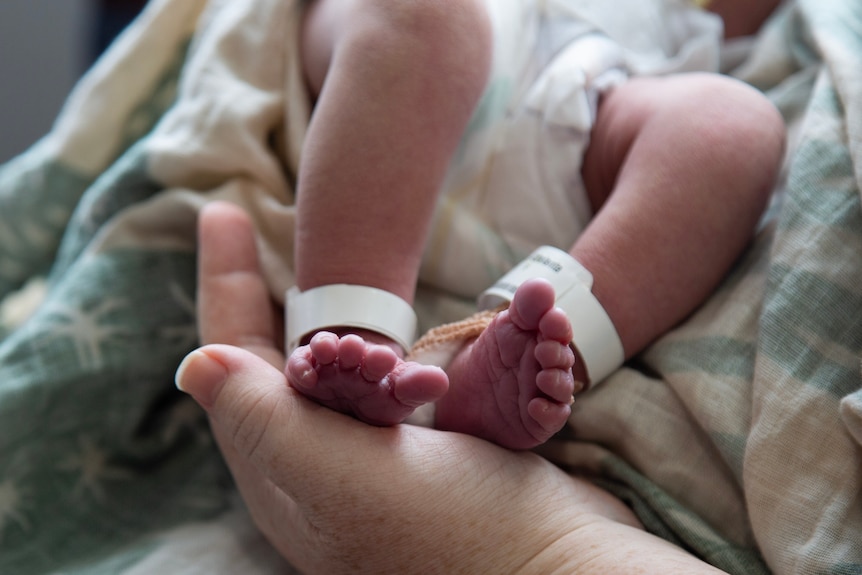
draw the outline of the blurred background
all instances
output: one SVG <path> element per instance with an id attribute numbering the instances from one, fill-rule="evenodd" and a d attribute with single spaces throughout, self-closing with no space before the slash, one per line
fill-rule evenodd
<path id="1" fill-rule="evenodd" d="M 77 80 L 120 31 L 129 23 L 145 4 L 144 0 L 0 0 L 0 164 L 24 151 L 49 130 L 67 95 Z"/>

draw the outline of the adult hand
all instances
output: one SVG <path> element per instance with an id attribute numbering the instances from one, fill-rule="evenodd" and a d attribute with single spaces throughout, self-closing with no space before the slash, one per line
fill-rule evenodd
<path id="1" fill-rule="evenodd" d="M 177 383 L 207 410 L 212 429 L 255 523 L 278 550 L 298 568 L 307 573 L 593 573 L 622 572 L 650 567 L 642 572 L 697 572 L 705 566 L 680 550 L 639 530 L 634 517 L 622 503 L 586 482 L 570 477 L 534 454 L 511 452 L 472 437 L 405 425 L 383 428 L 369 426 L 306 400 L 288 386 L 282 371 L 283 363 L 277 316 L 260 274 L 251 225 L 242 212 L 225 204 L 212 204 L 202 211 L 200 221 L 199 323 L 205 346 L 189 355 L 178 372 Z"/>

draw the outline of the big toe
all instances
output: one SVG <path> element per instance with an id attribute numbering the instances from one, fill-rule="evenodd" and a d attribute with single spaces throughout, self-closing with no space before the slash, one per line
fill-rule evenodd
<path id="1" fill-rule="evenodd" d="M 533 278 L 519 286 L 513 297 L 509 310 L 513 323 L 523 330 L 538 330 L 541 319 L 554 307 L 555 299 L 555 292 L 553 286 L 546 280 L 542 278 Z"/>
<path id="2" fill-rule="evenodd" d="M 405 362 L 404 366 L 394 379 L 393 386 L 395 397 L 403 404 L 411 407 L 415 407 L 436 401 L 447 393 L 449 385 L 449 380 L 445 371 L 436 366 L 424 365 L 412 362 Z"/>

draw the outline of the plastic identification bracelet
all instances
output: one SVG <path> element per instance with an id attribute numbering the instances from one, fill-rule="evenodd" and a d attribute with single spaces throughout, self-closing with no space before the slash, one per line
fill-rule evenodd
<path id="1" fill-rule="evenodd" d="M 360 328 L 376 332 L 391 338 L 405 350 L 409 350 L 415 340 L 417 325 L 417 316 L 408 302 L 387 291 L 367 286 L 347 284 L 334 284 L 322 286 L 301 292 L 295 286 L 287 291 L 285 309 L 287 350 L 288 354 L 298 347 L 305 336 L 318 330 L 342 326 Z"/>
<path id="2" fill-rule="evenodd" d="M 567 253 L 551 246 L 542 246 L 502 277 L 497 283 L 482 294 L 477 302 L 481 310 L 490 309 L 512 300 L 516 289 L 530 278 L 545 278 L 553 285 L 556 295 L 556 305 L 564 311 L 572 324 L 573 335 L 572 343 L 583 360 L 590 382 L 595 385 L 622 365 L 625 356 L 621 340 L 609 316 L 591 291 L 593 280 L 592 274 L 582 265 Z"/>

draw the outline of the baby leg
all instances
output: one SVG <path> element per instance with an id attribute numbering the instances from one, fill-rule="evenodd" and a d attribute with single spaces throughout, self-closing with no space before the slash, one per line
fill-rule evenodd
<path id="1" fill-rule="evenodd" d="M 545 280 L 531 280 L 524 283 L 516 292 L 509 308 L 499 313 L 477 339 L 463 348 L 447 368 L 451 384 L 450 391 L 436 404 L 435 427 L 445 430 L 464 432 L 491 440 L 502 446 L 517 449 L 527 449 L 543 443 L 563 427 L 569 415 L 572 396 L 577 387 L 572 374 L 574 355 L 569 345 L 572 337 L 571 325 L 562 310 L 554 307 L 555 295 L 552 286 Z"/>
<path id="2" fill-rule="evenodd" d="M 783 120 L 773 105 L 757 90 L 731 78 L 710 74 L 683 74 L 675 76 L 633 79 L 608 93 L 601 102 L 581 172 L 596 215 L 569 253 L 593 274 L 593 292 L 612 320 L 629 358 L 691 313 L 713 291 L 749 243 L 769 197 L 782 159 L 784 136 Z"/>
<path id="3" fill-rule="evenodd" d="M 382 289 L 412 304 L 420 262 L 437 196 L 448 165 L 485 84 L 490 64 L 490 31 L 483 3 L 477 0 L 449 3 L 432 0 L 318 0 L 309 6 L 302 33 L 303 62 L 315 109 L 304 146 L 298 181 L 295 262 L 298 288 L 303 291 L 330 284 L 354 284 Z M 398 423 L 415 404 L 435 399 L 442 388 L 440 374 L 400 359 L 401 349 L 394 356 L 373 347 L 371 343 L 386 343 L 385 338 L 371 338 L 363 331 L 363 340 L 325 337 L 294 352 L 288 370 L 291 383 L 306 394 L 333 407 L 379 423 Z M 338 326 L 338 334 L 357 333 L 348 326 Z M 360 377 L 362 361 L 371 364 Z M 370 392 L 366 375 L 373 380 Z"/>
<path id="4" fill-rule="evenodd" d="M 628 358 L 693 311 L 712 291 L 749 241 L 768 197 L 780 161 L 784 134 L 780 116 L 763 96 L 739 82 L 712 75 L 691 75 L 668 78 L 634 80 L 610 92 L 602 102 L 583 170 L 585 184 L 597 215 L 569 252 L 593 274 L 593 294 L 610 317 Z M 530 447 L 543 441 L 562 426 L 569 411 L 562 394 L 542 384 L 543 370 L 571 368 L 573 363 L 545 364 L 539 355 L 531 356 L 533 342 L 551 340 L 559 351 L 569 340 L 545 330 L 546 324 L 528 320 L 530 312 L 554 317 L 552 292 L 549 303 L 539 287 L 517 292 L 509 312 L 502 313 L 472 346 L 465 347 L 449 368 L 451 391 L 438 403 L 437 423 L 440 427 L 480 435 L 509 447 Z M 572 369 L 574 380 L 586 382 L 588 371 L 580 358 Z M 568 373 L 553 378 L 562 384 L 568 385 Z M 516 362 L 506 354 L 514 350 L 524 362 Z"/>

